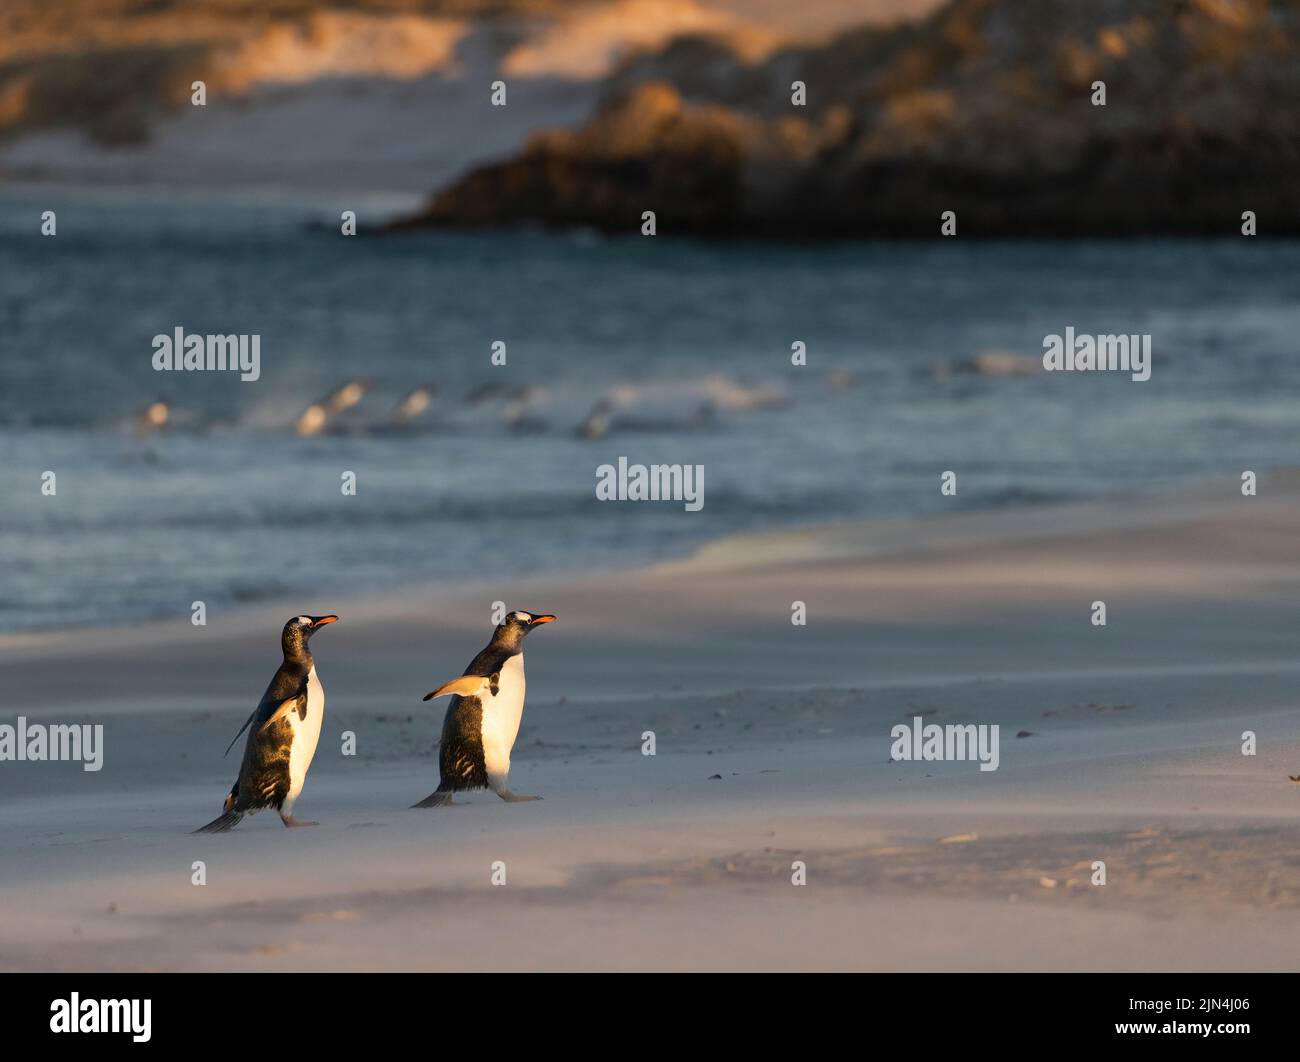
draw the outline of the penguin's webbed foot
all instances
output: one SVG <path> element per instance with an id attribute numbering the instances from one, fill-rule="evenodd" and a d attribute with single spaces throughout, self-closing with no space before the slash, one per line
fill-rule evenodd
<path id="1" fill-rule="evenodd" d="M 419 802 L 411 806 L 413 808 L 425 808 L 443 806 L 449 806 L 454 804 L 452 791 L 448 790 L 437 790 Z"/>
<path id="2" fill-rule="evenodd" d="M 320 822 L 314 821 L 309 821 L 297 820 L 291 815 L 287 816 L 281 816 L 284 825 L 289 828 L 318 826 Z"/>
<path id="3" fill-rule="evenodd" d="M 510 802 L 525 802 L 542 800 L 542 796 L 516 794 L 508 790 L 500 790 L 496 793 L 503 801 Z"/>

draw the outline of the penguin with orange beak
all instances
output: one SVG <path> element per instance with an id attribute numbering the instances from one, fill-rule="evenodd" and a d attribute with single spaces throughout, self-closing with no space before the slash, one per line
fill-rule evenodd
<path id="1" fill-rule="evenodd" d="M 286 827 L 313 826 L 319 823 L 295 820 L 291 812 L 300 794 L 319 739 L 323 718 L 324 694 L 309 647 L 310 638 L 323 627 L 339 620 L 336 615 L 316 616 L 301 615 L 287 621 L 281 636 L 283 661 L 260 702 L 231 743 L 231 748 L 246 728 L 249 732 L 239 774 L 225 801 L 222 815 L 193 832 L 198 833 L 226 832 L 234 827 L 244 816 L 267 807 L 275 808 Z"/>
<path id="2" fill-rule="evenodd" d="M 508 786 L 511 753 L 520 725 L 525 699 L 523 640 L 532 629 L 554 621 L 555 615 L 513 611 L 496 628 L 488 645 L 473 659 L 462 676 L 424 696 L 425 701 L 448 694 L 452 698 L 444 719 L 440 749 L 440 781 L 437 789 L 413 807 L 449 806 L 455 791 L 489 788 L 507 802 L 537 800 L 541 797 L 514 794 Z"/>

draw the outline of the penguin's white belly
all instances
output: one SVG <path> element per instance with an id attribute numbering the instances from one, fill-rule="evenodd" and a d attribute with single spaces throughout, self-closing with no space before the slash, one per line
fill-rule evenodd
<path id="1" fill-rule="evenodd" d="M 519 730 L 525 698 L 525 679 L 523 654 L 519 653 L 509 658 L 501 670 L 496 695 L 486 694 L 482 697 L 482 738 L 485 768 L 489 776 L 505 776 L 509 772 L 511 751 Z"/>
<path id="2" fill-rule="evenodd" d="M 301 792 L 307 771 L 314 756 L 321 730 L 325 698 L 322 685 L 313 666 L 309 674 L 307 691 L 308 701 L 306 719 L 300 719 L 297 711 L 289 711 L 288 716 L 293 733 L 289 762 L 290 784 L 288 800 L 293 801 Z"/>

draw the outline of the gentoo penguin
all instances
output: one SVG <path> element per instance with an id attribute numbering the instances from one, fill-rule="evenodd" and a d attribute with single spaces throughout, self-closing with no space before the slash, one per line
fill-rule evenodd
<path id="1" fill-rule="evenodd" d="M 437 388 L 431 385 L 415 387 L 403 397 L 394 411 L 392 419 L 395 424 L 406 425 L 422 416 L 430 406 L 437 394 Z"/>
<path id="2" fill-rule="evenodd" d="M 446 694 L 453 695 L 443 723 L 440 751 L 440 782 L 437 790 L 413 807 L 429 807 L 451 804 L 453 791 L 489 788 L 505 801 L 527 801 L 541 798 L 514 794 L 507 786 L 511 751 L 519 729 L 525 698 L 523 639 L 534 627 L 554 621 L 555 615 L 513 611 L 497 626 L 489 644 L 470 662 L 462 677 L 424 696 L 425 701 Z"/>
<path id="3" fill-rule="evenodd" d="M 356 406 L 363 398 L 371 386 L 371 380 L 363 377 L 350 380 L 338 387 L 324 398 L 308 407 L 301 413 L 295 424 L 295 432 L 301 436 L 310 436 L 320 433 L 327 425 L 330 419 Z"/>
<path id="4" fill-rule="evenodd" d="M 299 616 L 288 620 L 281 635 L 283 661 L 260 702 L 228 747 L 227 753 L 246 728 L 249 732 L 240 771 L 224 804 L 224 814 L 194 832 L 224 832 L 235 826 L 244 816 L 267 807 L 275 807 L 286 827 L 313 826 L 319 823 L 295 821 L 291 811 L 301 791 L 318 742 L 323 716 L 324 694 L 309 647 L 311 636 L 323 626 L 338 621 L 336 615 L 316 616 Z"/>

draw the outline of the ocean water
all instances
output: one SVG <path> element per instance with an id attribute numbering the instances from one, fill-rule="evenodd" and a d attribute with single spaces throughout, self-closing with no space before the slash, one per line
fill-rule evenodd
<path id="1" fill-rule="evenodd" d="M 1300 243 L 1268 240 L 790 245 L 532 233 L 380 235 L 365 225 L 354 239 L 314 225 L 350 204 L 0 188 L 0 632 L 187 616 L 194 599 L 214 609 L 275 597 L 347 595 L 436 580 L 509 579 L 679 556 L 720 535 L 803 523 L 1061 501 L 1217 480 L 1233 492 L 1241 472 L 1296 464 L 1300 434 Z M 1045 335 L 1070 327 L 1081 333 L 1152 333 L 1154 360 L 1148 383 L 1118 373 L 1002 375 L 971 371 L 973 358 L 999 352 L 1039 364 Z M 180 327 L 191 333 L 260 334 L 261 379 L 242 383 L 234 373 L 156 373 L 151 338 Z M 704 505 L 597 502 L 596 468 L 618 461 L 704 465 Z M 293 430 L 305 407 L 357 377 L 369 388 L 361 401 L 310 437 Z M 395 404 L 420 384 L 437 389 L 425 414 L 406 426 L 394 424 Z M 169 426 L 143 433 L 136 417 L 157 399 L 169 404 Z M 39 236 L 39 213 L 56 209 L 58 236 Z M 958 472 L 958 496 L 940 496 L 940 472 Z M 493 340 L 506 342 L 506 367 L 489 364 Z M 792 342 L 807 344 L 808 366 L 791 366 Z M 41 495 L 42 472 L 57 473 L 57 495 Z M 356 496 L 340 492 L 345 471 L 357 474 Z"/>

